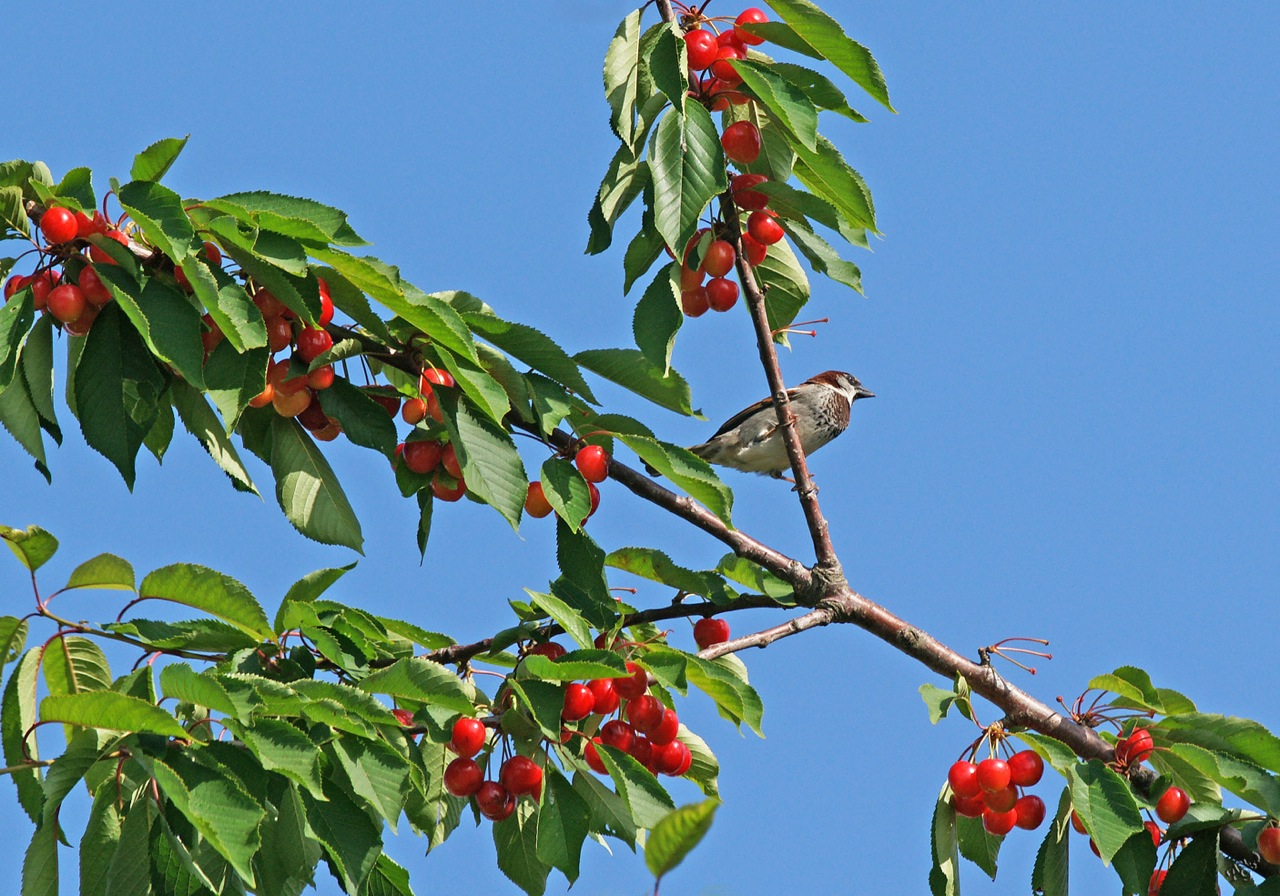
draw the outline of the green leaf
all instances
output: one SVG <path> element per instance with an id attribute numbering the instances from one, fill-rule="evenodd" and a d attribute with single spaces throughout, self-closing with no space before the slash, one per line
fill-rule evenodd
<path id="1" fill-rule="evenodd" d="M 51 640 L 44 648 L 43 667 L 47 686 L 51 695 L 64 695 L 96 690 L 106 690 L 111 686 L 112 678 L 107 659 L 101 648 L 92 640 L 75 636 L 64 636 Z"/>
<path id="2" fill-rule="evenodd" d="M 413 896 L 408 871 L 389 858 L 385 853 L 378 857 L 376 863 L 360 892 L 360 896 Z"/>
<path id="3" fill-rule="evenodd" d="M 312 270 L 318 278 L 323 278 L 329 288 L 331 298 L 336 309 L 348 315 L 374 337 L 385 343 L 391 341 L 391 336 L 380 316 L 374 312 L 364 292 L 331 267 L 316 266 Z"/>
<path id="4" fill-rule="evenodd" d="M 584 649 L 572 651 L 555 660 L 536 654 L 527 655 L 522 661 L 524 669 L 535 678 L 547 681 L 565 682 L 590 679 L 623 677 L 628 674 L 624 663 L 614 652 L 594 649 Z"/>
<path id="5" fill-rule="evenodd" d="M 590 234 L 585 254 L 596 255 L 608 249 L 612 242 L 614 228 L 619 218 L 650 183 L 650 171 L 648 162 L 638 158 L 635 151 L 625 143 L 619 146 L 610 162 L 588 215 Z"/>
<path id="6" fill-rule="evenodd" d="M 646 841 L 645 850 L 645 862 L 652 874 L 659 879 L 679 865 L 692 849 L 696 847 L 710 829 L 721 800 L 713 798 L 678 808 L 665 816 L 655 825 Z"/>
<path id="7" fill-rule="evenodd" d="M 762 136 L 762 147 L 758 158 L 750 164 L 737 164 L 738 168 L 745 172 L 765 175 L 773 182 L 786 182 L 791 178 L 795 155 L 786 129 L 772 118 L 768 111 L 759 104 L 732 105 L 721 114 L 724 128 L 736 121 L 749 120 L 756 124 Z"/>
<path id="8" fill-rule="evenodd" d="M 621 798 L 592 774 L 579 772 L 574 775 L 573 784 L 575 791 L 583 798 L 590 808 L 588 819 L 590 830 L 594 834 L 611 836 L 622 841 L 634 849 L 637 831 L 629 810 Z"/>
<path id="9" fill-rule="evenodd" d="M 1152 729 L 1157 738 L 1177 743 L 1191 743 L 1211 751 L 1230 754 L 1275 772 L 1280 772 L 1280 739 L 1259 723 L 1248 719 L 1212 714 L 1189 713 L 1169 716 Z"/>
<path id="10" fill-rule="evenodd" d="M 747 59 L 730 61 L 744 83 L 779 123 L 785 126 L 799 143 L 810 151 L 816 150 L 818 112 L 804 91 L 774 71 L 772 65 Z"/>
<path id="11" fill-rule="evenodd" d="M 177 193 L 153 181 L 135 180 L 125 185 L 119 192 L 120 203 L 135 221 L 148 241 L 159 248 L 176 263 L 183 261 L 198 245 L 193 227 L 183 208 L 182 199 Z"/>
<path id="12" fill-rule="evenodd" d="M 767 257 L 754 270 L 759 281 L 769 294 L 766 308 L 769 325 L 772 331 L 776 332 L 775 341 L 788 345 L 786 333 L 780 331 L 792 323 L 800 310 L 807 303 L 810 296 L 809 280 L 786 241 L 781 241 L 769 247 Z"/>
<path id="13" fill-rule="evenodd" d="M 655 37 L 648 41 L 647 68 L 655 86 L 662 92 L 677 110 L 683 110 L 689 87 L 687 68 L 687 47 L 673 24 L 662 23 Z"/>
<path id="14" fill-rule="evenodd" d="M 23 530 L 0 525 L 0 536 L 27 569 L 33 573 L 52 557 L 58 546 L 57 539 L 41 527 L 32 525 Z"/>
<path id="15" fill-rule="evenodd" d="M 83 434 L 88 444 L 116 466 L 130 491 L 134 485 L 136 455 L 157 414 L 157 402 L 166 383 L 142 339 L 128 321 L 118 303 L 111 303 L 104 307 L 84 340 L 83 348 L 75 367 L 74 385 L 76 406 Z"/>
<path id="16" fill-rule="evenodd" d="M 636 826 L 640 828 L 652 829 L 669 812 L 675 809 L 674 803 L 653 775 L 631 756 L 619 750 L 597 743 L 597 752 L 606 767 Z"/>
<path id="17" fill-rule="evenodd" d="M 783 602 L 789 602 L 794 595 L 794 589 L 784 581 L 755 563 L 732 554 L 726 554 L 716 566 L 716 572 L 754 591 Z"/>
<path id="18" fill-rule="evenodd" d="M 55 821 L 43 821 L 38 824 L 24 857 L 22 869 L 22 883 L 21 896 L 58 896 L 58 827 Z"/>
<path id="19" fill-rule="evenodd" d="M 718 133 L 706 109 L 697 103 L 690 103 L 683 112 L 673 109 L 660 120 L 650 140 L 649 160 L 654 190 L 655 227 L 670 247 L 683 248 L 697 228 L 699 219 L 711 199 L 728 188 L 724 157 Z"/>
<path id="20" fill-rule="evenodd" d="M 857 292 L 862 293 L 861 271 L 856 265 L 841 258 L 834 248 L 821 237 L 804 221 L 782 219 L 781 223 L 786 231 L 817 273 L 825 274 L 835 281 L 851 288 Z"/>
<path id="21" fill-rule="evenodd" d="M 1104 863 L 1108 865 L 1130 836 L 1143 829 L 1143 822 L 1136 802 L 1125 779 L 1097 759 L 1075 766 L 1070 777 L 1070 786 L 1073 805 L 1098 848 Z"/>
<path id="22" fill-rule="evenodd" d="M 997 872 L 997 857 L 1004 838 L 994 836 L 986 831 L 980 818 L 973 818 L 957 815 L 956 822 L 960 855 L 979 866 L 994 882 Z"/>
<path id="23" fill-rule="evenodd" d="M 1070 787 L 1065 787 L 1061 796 L 1057 811 L 1036 854 L 1031 881 L 1033 890 L 1046 896 L 1068 896 L 1071 798 Z"/>
<path id="24" fill-rule="evenodd" d="M 409 786 L 409 763 L 392 747 L 382 740 L 367 740 L 345 735 L 332 740 L 326 754 L 337 759 L 337 763 L 343 770 L 354 794 L 382 816 L 395 832 Z"/>
<path id="25" fill-rule="evenodd" d="M 260 604 L 244 585 L 229 576 L 200 565 L 179 563 L 159 568 L 144 578 L 139 589 L 140 599 L 159 599 L 190 606 L 223 620 L 260 641 L 272 637 L 272 629 Z"/>
<path id="26" fill-rule="evenodd" d="M 542 896 L 551 867 L 538 857 L 536 848 L 537 836 L 537 809 L 526 801 L 520 801 L 514 814 L 505 821 L 492 825 L 498 867 L 507 877 L 529 896 Z"/>
<path id="27" fill-rule="evenodd" d="M 604 83 L 605 95 L 612 112 L 610 124 L 614 132 L 624 144 L 632 145 L 635 127 L 635 107 L 639 97 L 641 54 L 641 10 L 637 9 L 627 15 L 619 25 L 606 52 L 604 68 Z"/>
<path id="28" fill-rule="evenodd" d="M 18 375 L 0 394 L 0 423 L 20 445 L 35 461 L 35 467 L 47 481 L 52 481 L 47 466 L 41 427 L 41 419 L 29 390 L 25 377 Z"/>
<path id="29" fill-rule="evenodd" d="M 642 352 L 632 349 L 600 349 L 580 352 L 573 358 L 579 365 L 660 406 L 687 416 L 701 417 L 700 413 L 693 410 L 690 403 L 691 393 L 687 382 L 674 369 L 665 374 L 656 366 L 649 362 Z"/>
<path id="30" fill-rule="evenodd" d="M 834 83 L 821 74 L 805 67 L 788 63 L 774 62 L 769 66 L 775 74 L 780 75 L 801 90 L 818 109 L 833 111 L 856 122 L 863 123 L 869 121 L 849 105 L 845 96 Z M 789 27 L 778 22 L 784 28 Z"/>
<path id="31" fill-rule="evenodd" d="M 1065 777 L 1070 778 L 1073 771 L 1079 764 L 1079 759 L 1067 745 L 1053 738 L 1022 730 L 1014 735 L 1028 745 L 1044 759 L 1046 763 Z"/>
<path id="32" fill-rule="evenodd" d="M 140 289 L 136 280 L 116 264 L 95 266 L 100 277 L 154 355 L 175 368 L 188 383 L 198 386 L 203 384 L 204 349 L 201 340 L 202 326 L 200 312 L 186 295 L 174 287 L 154 277 L 148 278 Z"/>
<path id="33" fill-rule="evenodd" d="M 117 807 L 117 786 L 114 780 L 97 786 L 84 835 L 79 844 L 79 867 L 80 896 L 107 896 L 108 876 L 103 873 L 103 868 L 108 868 L 120 842 L 122 814 Z"/>
<path id="34" fill-rule="evenodd" d="M 545 496 L 559 518 L 565 522 L 574 532 L 578 531 L 590 513 L 590 494 L 587 484 L 573 464 L 562 458 L 552 457 L 542 464 L 540 479 Z"/>
<path id="35" fill-rule="evenodd" d="M 662 255 L 665 244 L 662 238 L 652 226 L 652 215 L 646 210 L 642 226 L 628 246 L 624 256 L 624 281 L 623 294 L 628 294 L 636 281 L 651 268 L 655 261 Z"/>
<path id="36" fill-rule="evenodd" d="M 215 619 L 201 618 L 172 623 L 143 619 L 134 619 L 127 622 L 103 625 L 105 629 L 136 638 L 154 650 L 189 650 L 216 653 L 230 653 L 259 646 L 260 640 L 233 626 Z"/>
<path id="37" fill-rule="evenodd" d="M 758 695 L 740 672 L 740 660 L 736 667 L 728 656 L 713 660 L 706 660 L 690 654 L 687 672 L 689 682 L 712 698 L 720 714 L 736 724 L 746 723 L 757 735 L 764 737 L 761 728 L 762 704 Z"/>
<path id="38" fill-rule="evenodd" d="M 217 346 L 206 361 L 204 376 L 206 391 L 223 418 L 225 431 L 230 432 L 235 428 L 250 400 L 262 392 L 266 383 L 266 370 L 270 357 L 265 347 L 240 354 L 229 342 L 225 341 Z"/>
<path id="39" fill-rule="evenodd" d="M 470 696 L 458 678 L 442 666 L 428 660 L 416 657 L 401 659 L 387 667 L 371 674 L 358 683 L 357 687 L 366 692 L 384 694 L 397 698 L 437 705 L 470 716 L 474 710 Z"/>
<path id="40" fill-rule="evenodd" d="M 772 21 L 757 23 L 750 23 L 734 27 L 740 27 L 752 34 L 762 37 L 769 43 L 818 60 L 823 60 L 823 56 L 796 33 L 792 27 L 784 22 Z M 783 63 L 773 62 L 774 67 L 781 67 Z"/>
<path id="41" fill-rule="evenodd" d="M 364 391 L 342 378 L 335 378 L 331 387 L 317 393 L 322 408 L 327 416 L 338 421 L 345 436 L 354 444 L 375 450 L 390 458 L 394 455 L 397 440 L 394 422 L 383 407 L 376 402 Z"/>
<path id="42" fill-rule="evenodd" d="M 159 181 L 170 168 L 187 143 L 190 135 L 180 138 L 165 138 L 153 143 L 135 157 L 130 174 L 132 181 Z"/>
<path id="43" fill-rule="evenodd" d="M 600 630 L 611 627 L 616 617 L 617 605 L 609 591 L 604 572 L 604 551 L 583 531 L 574 532 L 563 520 L 557 520 L 557 562 L 563 574 L 562 579 L 553 584 L 553 591 Z M 565 589 L 565 584 L 573 587 Z"/>
<path id="44" fill-rule="evenodd" d="M 929 883 L 932 896 L 959 896 L 959 844 L 956 826 L 956 816 L 949 799 L 949 788 L 944 786 L 936 804 L 932 818 L 931 833 L 931 849 L 932 865 L 929 875 Z"/>
<path id="45" fill-rule="evenodd" d="M 294 583 L 289 589 L 284 598 L 285 604 L 292 601 L 303 602 L 311 602 L 316 600 L 345 574 L 355 568 L 356 564 L 352 563 L 342 567 L 321 569 L 309 573 Z M 280 621 L 283 610 L 277 614 L 276 629 L 285 628 Z"/>
<path id="46" fill-rule="evenodd" d="M 30 222 L 25 210 L 23 191 L 19 186 L 2 186 L 0 190 L 0 223 L 26 237 L 31 235 Z"/>
<path id="47" fill-rule="evenodd" d="M 13 380 L 24 341 L 33 324 L 33 297 L 29 287 L 16 294 L 0 308 L 0 390 Z"/>
<path id="48" fill-rule="evenodd" d="M 782 217 L 794 219 L 808 218 L 834 230 L 839 229 L 842 222 L 841 215 L 831 203 L 786 183 L 768 181 L 751 188 L 756 192 L 763 193 L 769 197 L 769 209 Z"/>
<path id="49" fill-rule="evenodd" d="M 332 863 L 332 868 L 347 893 L 354 893 L 373 868 L 381 851 L 380 828 L 360 806 L 349 797 L 345 791 L 326 778 L 325 801 L 317 801 L 305 793 L 301 794 L 311 832 L 323 845 Z"/>
<path id="50" fill-rule="evenodd" d="M 925 683 L 920 686 L 919 691 L 928 709 L 931 724 L 935 724 L 946 716 L 951 706 L 955 701 L 956 697 L 954 691 L 941 689 L 930 683 Z"/>
<path id="51" fill-rule="evenodd" d="M 169 401 L 163 399 L 167 396 L 162 395 L 162 399 L 157 405 L 157 417 L 145 436 L 143 444 L 156 459 L 158 463 L 162 463 L 165 455 L 172 441 L 175 424 L 175 419 L 171 405 Z"/>
<path id="52" fill-rule="evenodd" d="M 684 319 L 680 301 L 679 280 L 679 267 L 674 260 L 660 270 L 637 304 L 633 319 L 633 331 L 637 345 L 649 361 L 666 376 L 671 373 L 671 359 L 676 337 Z"/>
<path id="53" fill-rule="evenodd" d="M 56 721 L 71 725 L 117 731 L 154 733 L 170 737 L 185 738 L 187 733 L 170 714 L 156 706 L 138 698 L 107 691 L 88 691 L 45 697 L 40 704 L 40 721 Z"/>
<path id="54" fill-rule="evenodd" d="M 689 730 L 682 724 L 679 730 L 678 738 L 689 748 L 692 756 L 692 764 L 685 776 L 696 784 L 707 797 L 718 797 L 718 778 L 720 767 L 718 761 L 703 739 Z"/>
<path id="55" fill-rule="evenodd" d="M 550 765 L 546 771 L 544 794 L 536 820 L 535 854 L 540 861 L 561 871 L 572 885 L 578 879 L 582 845 L 588 833 L 588 816 L 591 808 L 559 770 Z"/>
<path id="56" fill-rule="evenodd" d="M 564 601 L 554 595 L 525 589 L 533 605 L 547 614 L 559 625 L 582 647 L 592 647 L 593 640 L 589 626 L 582 616 Z"/>
<path id="57" fill-rule="evenodd" d="M 1218 835 L 1214 833 L 1197 836 L 1177 854 L 1160 889 L 1161 896 L 1194 896 L 1217 892 L 1217 875 Z"/>
<path id="58" fill-rule="evenodd" d="M 528 482 L 524 467 L 510 434 L 482 415 L 466 395 L 457 400 L 456 408 L 450 406 L 452 397 L 441 390 L 441 402 L 446 414 L 446 420 L 469 493 L 486 502 L 501 514 L 516 529 L 527 494 Z"/>
<path id="59" fill-rule="evenodd" d="M 720 604 L 728 603 L 732 597 L 721 577 L 713 572 L 695 571 L 676 564 L 668 555 L 656 549 L 641 547 L 624 547 L 611 552 L 605 559 L 605 565 L 628 572 L 634 575 L 672 587 L 684 592 L 701 596 Z"/>
<path id="60" fill-rule="evenodd" d="M 19 658 L 24 648 L 28 628 L 26 620 L 11 616 L 2 616 L 0 620 L 0 667 Z"/>
<path id="61" fill-rule="evenodd" d="M 457 386 L 490 421 L 501 426 L 511 408 L 506 391 L 500 383 L 479 366 L 464 358 L 460 358 L 444 350 L 439 352 L 442 363 L 455 378 Z"/>
<path id="62" fill-rule="evenodd" d="M 1141 894 L 1147 890 L 1157 859 L 1156 848 L 1149 833 L 1142 831 L 1131 836 L 1113 858 L 1111 864 L 1121 880 L 1123 892 Z"/>
<path id="63" fill-rule="evenodd" d="M 181 261 L 181 266 L 199 300 L 207 310 L 212 320 L 224 334 L 228 343 L 239 353 L 268 345 L 264 319 L 241 284 L 219 267 L 209 265 L 199 257 L 191 256 Z"/>
<path id="64" fill-rule="evenodd" d="M 1131 666 L 1123 666 L 1110 673 L 1096 676 L 1088 681 L 1087 688 L 1113 692 L 1122 699 L 1122 705 L 1164 713 L 1164 707 L 1157 690 L 1144 670 Z"/>
<path id="65" fill-rule="evenodd" d="M 728 525 L 732 525 L 731 521 L 733 498 L 732 491 L 719 478 L 706 461 L 684 448 L 676 445 L 643 437 L 619 434 L 618 438 L 636 453 L 640 458 L 704 505 Z"/>
<path id="66" fill-rule="evenodd" d="M 33 647 L 21 657 L 6 684 L 0 714 L 0 738 L 3 742 L 5 762 L 10 767 L 21 766 L 27 759 L 36 760 L 40 758 L 37 739 L 33 736 L 23 742 L 25 734 L 36 721 L 36 702 L 40 664 L 43 651 Z M 33 822 L 39 820 L 43 803 L 42 772 L 37 766 L 26 770 L 15 770 L 10 776 L 17 790 L 18 802 Z"/>
<path id="67" fill-rule="evenodd" d="M 836 208 L 852 226 L 877 232 L 874 207 L 870 191 L 861 175 L 849 166 L 837 149 L 827 138 L 817 135 L 817 150 L 810 150 L 802 145 L 791 144 L 797 155 L 793 173 L 810 191 Z"/>
<path id="68" fill-rule="evenodd" d="M 1185 761 L 1232 793 L 1265 810 L 1272 815 L 1280 815 L 1280 780 L 1252 763 L 1227 754 L 1214 752 L 1190 743 L 1173 743 L 1166 751 Z"/>
<path id="69" fill-rule="evenodd" d="M 223 685 L 211 676 L 198 674 L 188 663 L 178 662 L 166 665 L 160 672 L 160 687 L 165 696 L 211 709 L 234 718 L 240 715 L 239 707 Z"/>
<path id="70" fill-rule="evenodd" d="M 350 228 L 345 212 L 310 199 L 259 191 L 232 194 L 206 201 L 205 205 L 240 217 L 246 214 L 261 228 L 308 242 L 349 246 L 369 245 Z"/>
<path id="71" fill-rule="evenodd" d="M 219 419 L 202 394 L 186 382 L 175 378 L 170 385 L 170 392 L 173 405 L 188 432 L 193 435 L 218 466 L 228 477 L 237 489 L 257 494 L 257 490 L 235 447 L 227 437 Z"/>
<path id="72" fill-rule="evenodd" d="M 836 21 L 808 0 L 768 0 L 770 6 L 794 31 L 799 37 L 888 109 L 893 112 L 883 74 L 870 51 L 848 37 Z"/>
<path id="73" fill-rule="evenodd" d="M 489 313 L 463 313 L 463 320 L 475 333 L 491 344 L 592 402 L 596 400 L 574 361 L 561 347 L 541 332 L 528 326 L 503 320 Z"/>

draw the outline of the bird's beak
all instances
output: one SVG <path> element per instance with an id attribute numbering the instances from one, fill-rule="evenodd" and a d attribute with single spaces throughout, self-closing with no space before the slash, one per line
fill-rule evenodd
<path id="1" fill-rule="evenodd" d="M 854 396 L 854 400 L 862 398 L 868 398 L 875 397 L 875 393 L 872 392 L 864 387 L 859 385 L 855 391 Z"/>

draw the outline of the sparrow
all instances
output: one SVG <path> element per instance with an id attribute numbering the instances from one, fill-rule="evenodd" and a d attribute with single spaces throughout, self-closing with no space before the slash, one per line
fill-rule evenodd
<path id="1" fill-rule="evenodd" d="M 768 397 L 744 409 L 725 422 L 709 441 L 689 447 L 690 451 L 711 463 L 781 479 L 790 466 L 772 397 Z M 807 457 L 845 431 L 849 424 L 852 404 L 858 399 L 874 397 L 874 393 L 863 387 L 857 378 L 848 373 L 837 371 L 825 371 L 786 391 L 800 441 Z"/>

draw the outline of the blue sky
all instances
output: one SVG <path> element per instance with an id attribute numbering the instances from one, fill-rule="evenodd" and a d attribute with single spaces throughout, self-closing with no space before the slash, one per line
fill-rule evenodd
<path id="1" fill-rule="evenodd" d="M 824 129 L 871 184 L 884 237 L 859 255 L 868 297 L 820 280 L 810 310 L 833 321 L 782 359 L 790 382 L 830 368 L 851 370 L 880 397 L 857 406 L 851 431 L 813 462 L 836 543 L 853 586 L 966 653 L 1011 634 L 1050 637 L 1055 659 L 1019 683 L 1045 700 L 1077 694 L 1091 675 L 1133 663 L 1212 710 L 1280 725 L 1270 680 L 1277 622 L 1280 317 L 1275 292 L 1280 11 L 1272 6 L 859 4 L 834 0 L 824 6 L 878 56 L 899 115 L 849 92 L 872 123 L 825 122 Z M 600 87 L 600 59 L 626 4 L 564 0 L 541 4 L 440 5 L 315 3 L 306 12 L 231 1 L 211 10 L 142 3 L 120 10 L 72 3 L 53 21 L 34 3 L 6 11 L 7 33 L 32 38 L 7 75 L 3 156 L 94 167 L 99 190 L 153 139 L 191 133 L 191 144 L 166 181 L 190 197 L 261 188 L 310 196 L 343 208 L 377 253 L 426 290 L 464 288 L 575 350 L 629 344 L 632 300 L 621 298 L 621 251 L 585 258 L 586 212 L 614 146 Z M 766 741 L 741 737 L 696 696 L 680 711 L 720 755 L 725 805 L 706 841 L 665 884 L 664 891 L 714 894 L 926 892 L 929 812 L 948 765 L 973 735 L 960 720 L 931 728 L 916 692 L 927 672 L 855 629 L 830 627 L 745 656 L 765 703 Z M 209 564 L 242 580 L 271 608 L 300 574 L 355 558 L 297 537 L 272 502 L 234 493 L 192 440 L 177 439 L 162 469 L 145 460 L 133 495 L 75 432 L 54 456 L 50 488 L 10 440 L 0 440 L 6 525 L 42 524 L 63 541 L 47 583 L 102 550 L 127 556 L 141 572 L 179 559 Z M 533 522 L 517 537 L 496 515 L 466 503 L 439 513 L 425 564 L 416 559 L 413 509 L 371 453 L 344 448 L 330 454 L 365 527 L 367 554 L 337 597 L 471 640 L 505 626 L 504 602 L 550 578 L 551 528 Z M 690 321 L 674 358 L 709 421 L 685 420 L 600 389 L 674 441 L 701 441 L 722 418 L 765 393 L 745 313 Z M 389 852 L 410 867 L 417 887 L 515 893 L 494 866 L 488 829 L 460 831 L 429 859 L 409 836 L 391 840 Z M 722 550 L 608 484 L 592 532 L 605 547 L 653 543 L 690 565 L 713 565 Z M 732 473 L 738 526 L 800 556 L 807 553 L 804 523 L 785 485 Z M 650 886 L 641 858 L 588 846 L 578 893 L 639 894 Z M 965 893 L 1007 893 L 1025 889 L 1039 835 L 1010 835 L 997 885 L 967 866 Z M 1071 870 L 1080 893 L 1115 884 L 1078 840 Z M 27 607 L 22 574 L 0 564 L 6 614 Z M 96 594 L 62 599 L 72 616 L 111 615 Z M 15 810 L 0 825 L 15 848 L 31 831 Z M 736 633 L 777 621 L 762 614 L 732 619 Z M 17 892 L 19 865 L 0 868 L 0 890 Z M 1059 788 L 1047 780 L 1037 790 L 1052 806 Z"/>

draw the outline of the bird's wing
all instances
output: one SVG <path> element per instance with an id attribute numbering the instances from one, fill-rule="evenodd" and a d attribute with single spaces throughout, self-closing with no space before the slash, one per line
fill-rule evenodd
<path id="1" fill-rule="evenodd" d="M 772 408 L 774 404 L 772 397 L 767 397 L 738 412 L 726 421 L 712 437 L 713 439 L 735 428 L 751 416 L 763 410 Z M 788 389 L 787 394 L 789 399 L 795 399 L 795 389 Z"/>

